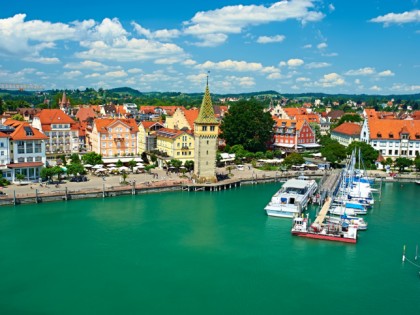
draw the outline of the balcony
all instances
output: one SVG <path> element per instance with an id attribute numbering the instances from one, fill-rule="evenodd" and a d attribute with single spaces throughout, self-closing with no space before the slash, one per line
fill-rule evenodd
<path id="1" fill-rule="evenodd" d="M 124 142 L 124 138 L 122 137 L 115 137 L 114 140 L 116 142 Z"/>

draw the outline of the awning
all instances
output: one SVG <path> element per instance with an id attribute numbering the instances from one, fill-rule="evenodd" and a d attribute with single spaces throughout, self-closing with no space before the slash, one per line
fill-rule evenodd
<path id="1" fill-rule="evenodd" d="M 7 167 L 11 169 L 16 168 L 26 168 L 35 167 L 39 167 L 45 165 L 41 162 L 22 162 L 24 163 L 7 164 Z"/>
<path id="2" fill-rule="evenodd" d="M 322 146 L 316 143 L 308 143 L 306 144 L 299 144 L 298 147 L 307 148 L 318 148 Z"/>
<path id="3" fill-rule="evenodd" d="M 277 143 L 274 143 L 274 146 L 280 147 L 291 148 L 295 147 L 295 144 L 278 143 Z"/>
<path id="4" fill-rule="evenodd" d="M 120 160 L 122 163 L 126 163 L 133 160 L 136 162 L 143 162 L 142 158 L 140 157 L 121 157 L 119 158 L 102 158 L 102 160 L 104 163 L 105 164 L 112 163 L 116 163 Z"/>

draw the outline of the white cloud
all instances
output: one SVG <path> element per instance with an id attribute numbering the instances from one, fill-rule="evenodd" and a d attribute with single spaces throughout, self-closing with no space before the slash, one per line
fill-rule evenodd
<path id="1" fill-rule="evenodd" d="M 292 19 L 300 20 L 303 23 L 321 20 L 325 16 L 321 12 L 313 11 L 314 5 L 312 0 L 293 0 L 289 1 L 279 1 L 267 7 L 263 5 L 238 5 L 226 6 L 215 10 L 198 12 L 190 21 L 184 23 L 185 27 L 184 34 L 198 37 L 201 41 L 200 45 L 205 46 L 214 46 L 216 43 L 209 34 L 216 34 L 219 38 L 218 44 L 223 43 L 227 38 L 226 34 L 236 34 L 241 33 L 244 28 L 274 22 L 280 22 Z M 225 35 L 223 42 L 222 39 L 221 34 Z M 211 44 L 205 43 L 210 40 Z"/>
<path id="2" fill-rule="evenodd" d="M 193 66 L 197 64 L 197 62 L 196 61 L 191 59 L 186 59 L 188 60 L 185 60 L 182 62 L 181 63 L 186 66 Z"/>
<path id="3" fill-rule="evenodd" d="M 371 87 L 370 86 L 370 90 L 375 91 L 380 91 L 383 89 L 379 87 L 380 86 L 375 85 Z"/>
<path id="4" fill-rule="evenodd" d="M 105 73 L 106 78 L 107 77 L 118 78 L 127 76 L 127 73 L 123 70 L 119 70 L 117 71 L 112 71 Z"/>
<path id="5" fill-rule="evenodd" d="M 205 81 L 207 77 L 207 74 L 203 73 L 199 73 L 201 74 L 191 75 L 186 76 L 186 79 L 192 83 L 196 85 L 202 86 Z"/>
<path id="6" fill-rule="evenodd" d="M 345 73 L 345 75 L 351 76 L 355 76 L 357 75 L 362 76 L 371 75 L 375 74 L 376 71 L 375 68 L 369 67 L 364 67 L 366 68 L 362 68 L 355 70 L 350 70 Z"/>
<path id="7" fill-rule="evenodd" d="M 203 69 L 217 70 L 234 71 L 244 72 L 247 71 L 259 71 L 263 70 L 263 67 L 261 63 L 250 63 L 243 61 L 226 60 L 224 61 L 217 62 L 207 61 L 202 64 L 197 65 L 196 68 Z"/>
<path id="8" fill-rule="evenodd" d="M 378 76 L 383 77 L 387 77 L 396 75 L 390 70 L 386 70 L 381 72 L 380 73 L 379 71 Z"/>
<path id="9" fill-rule="evenodd" d="M 296 82 L 310 82 L 311 80 L 309 78 L 305 77 L 300 77 L 296 79 Z"/>
<path id="10" fill-rule="evenodd" d="M 270 74 L 267 77 L 267 79 L 272 80 L 283 78 L 282 77 L 280 72 L 274 72 Z"/>
<path id="11" fill-rule="evenodd" d="M 99 77 L 102 75 L 98 73 L 93 73 L 91 74 L 86 75 L 83 77 L 88 78 L 94 78 Z"/>
<path id="12" fill-rule="evenodd" d="M 345 84 L 345 80 L 339 75 L 336 73 L 331 73 L 323 76 L 323 77 L 319 82 L 318 84 L 323 87 L 332 87 L 336 86 L 343 85 Z"/>
<path id="13" fill-rule="evenodd" d="M 102 70 L 105 71 L 109 69 L 110 67 L 102 63 L 94 61 L 88 60 L 83 61 L 78 63 L 66 63 L 68 64 L 64 65 L 64 68 L 71 69 L 89 69 L 98 71 Z"/>
<path id="14" fill-rule="evenodd" d="M 315 69 L 327 67 L 331 66 L 331 64 L 326 62 L 312 62 L 307 64 L 306 63 L 305 68 L 310 69 Z"/>
<path id="15" fill-rule="evenodd" d="M 370 22 L 381 23 L 385 24 L 384 25 L 384 26 L 388 26 L 391 24 L 398 24 L 411 23 L 420 22 L 420 10 L 411 10 L 413 11 L 408 11 L 401 13 L 388 13 L 388 14 L 371 19 Z"/>
<path id="16" fill-rule="evenodd" d="M 62 75 L 64 75 L 62 76 L 68 79 L 73 79 L 83 74 L 82 73 L 82 72 L 78 70 L 75 70 L 73 71 L 64 72 Z"/>
<path id="17" fill-rule="evenodd" d="M 128 69 L 127 72 L 131 74 L 133 74 L 142 73 L 143 71 L 142 69 L 138 68 L 130 68 L 132 69 Z"/>
<path id="18" fill-rule="evenodd" d="M 333 4 L 329 4 L 328 7 L 330 12 L 336 11 L 335 10 L 335 8 Z"/>
<path id="19" fill-rule="evenodd" d="M 76 53 L 77 57 L 85 59 L 108 60 L 118 61 L 122 62 L 127 61 L 137 61 L 155 59 L 159 59 L 163 57 L 171 56 L 171 57 L 184 55 L 183 49 L 174 44 L 168 43 L 162 43 L 145 39 L 138 39 L 134 38 L 130 39 L 122 38 L 121 39 L 111 44 L 101 41 L 90 42 L 84 44 L 90 48 L 85 51 Z"/>
<path id="20" fill-rule="evenodd" d="M 276 35 L 274 36 L 262 36 L 258 37 L 257 42 L 258 43 L 262 44 L 273 43 L 280 42 L 284 41 L 285 37 L 284 35 Z"/>
<path id="21" fill-rule="evenodd" d="M 304 49 L 308 49 L 312 48 L 312 45 L 311 44 L 307 44 L 303 46 Z"/>
<path id="22" fill-rule="evenodd" d="M 164 58 L 156 59 L 154 63 L 157 64 L 172 64 L 180 62 L 180 58 L 174 57 L 167 57 L 169 58 Z"/>
<path id="23" fill-rule="evenodd" d="M 395 91 L 404 92 L 420 92 L 420 85 L 409 85 L 402 83 L 395 83 L 391 88 L 391 90 Z"/>
<path id="24" fill-rule="evenodd" d="M 354 83 L 358 85 L 362 84 L 361 83 L 361 80 L 359 79 L 355 79 Z"/>
<path id="25" fill-rule="evenodd" d="M 23 60 L 34 62 L 45 64 L 55 64 L 60 63 L 60 60 L 58 58 L 54 57 L 27 57 Z"/>
<path id="26" fill-rule="evenodd" d="M 305 62 L 301 59 L 290 59 L 287 61 L 287 65 L 290 67 L 298 67 L 303 65 L 304 63 Z"/>
<path id="27" fill-rule="evenodd" d="M 180 31 L 175 29 L 164 29 L 158 30 L 153 32 L 143 27 L 139 24 L 138 24 L 134 22 L 131 24 L 133 25 L 135 30 L 138 34 L 150 39 L 167 40 L 178 37 L 182 34 Z"/>
<path id="28" fill-rule="evenodd" d="M 327 43 L 324 42 L 319 44 L 318 43 L 317 48 L 321 50 L 327 48 L 328 47 Z"/>

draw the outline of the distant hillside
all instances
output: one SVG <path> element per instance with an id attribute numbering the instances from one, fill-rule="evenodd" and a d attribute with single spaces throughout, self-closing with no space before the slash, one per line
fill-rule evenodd
<path id="1" fill-rule="evenodd" d="M 123 95 L 130 95 L 135 97 L 140 96 L 143 94 L 139 91 L 135 89 L 128 87 L 118 87 L 120 88 L 116 88 L 107 90 L 109 92 L 118 94 Z"/>
<path id="2" fill-rule="evenodd" d="M 351 99 L 355 101 L 359 100 L 363 101 L 375 99 L 385 99 L 389 100 L 390 99 L 401 100 L 420 101 L 420 93 L 414 94 L 399 95 L 395 94 L 391 95 L 379 95 L 357 94 L 336 94 L 314 93 L 306 93 L 290 94 L 286 93 L 280 95 L 290 99 L 297 98 L 295 99 L 303 98 L 301 99 L 310 98 L 320 98 L 318 99 L 327 98 L 338 98 Z"/>

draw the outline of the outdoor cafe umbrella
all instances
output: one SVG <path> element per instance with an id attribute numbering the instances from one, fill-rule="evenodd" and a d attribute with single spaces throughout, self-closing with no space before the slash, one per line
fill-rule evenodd
<path id="1" fill-rule="evenodd" d="M 82 166 L 86 167 L 84 168 L 90 168 L 94 165 L 86 164 Z"/>
<path id="2" fill-rule="evenodd" d="M 103 166 L 102 164 L 98 164 L 92 167 L 92 168 L 96 169 L 100 169 L 104 167 Z"/>
<path id="3" fill-rule="evenodd" d="M 120 170 L 121 172 L 124 171 L 126 171 L 124 172 L 131 170 L 127 167 L 123 166 L 119 168 L 119 172 Z"/>
<path id="4" fill-rule="evenodd" d="M 108 164 L 107 167 L 114 167 L 117 165 L 112 163 L 110 164 Z"/>

